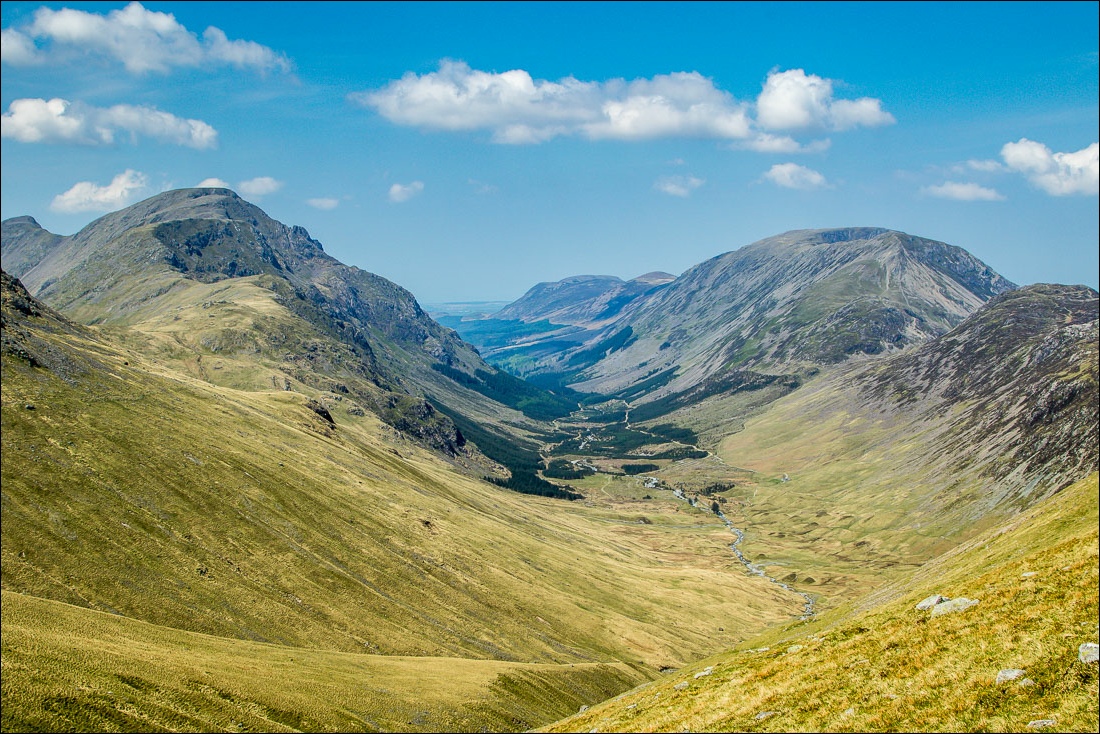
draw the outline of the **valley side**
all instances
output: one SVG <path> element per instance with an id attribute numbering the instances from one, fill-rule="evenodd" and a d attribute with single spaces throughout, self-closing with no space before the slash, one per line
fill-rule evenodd
<path id="1" fill-rule="evenodd" d="M 3 222 L 2 455 L 3 730 L 142 730 L 314 731 L 567 730 L 1020 729 L 1042 719 L 1065 731 L 1097 727 L 1097 638 L 1098 298 L 1085 286 L 1012 284 L 961 248 L 878 227 L 793 231 L 735 249 L 677 275 L 583 276 L 541 285 L 494 313 L 428 312 L 401 286 L 333 259 L 304 229 L 280 224 L 227 188 L 168 191 L 59 237 L 25 216 Z M 913 609 L 931 593 L 980 602 L 951 615 Z M 995 682 L 1001 668 L 1026 670 L 1028 686 Z"/>

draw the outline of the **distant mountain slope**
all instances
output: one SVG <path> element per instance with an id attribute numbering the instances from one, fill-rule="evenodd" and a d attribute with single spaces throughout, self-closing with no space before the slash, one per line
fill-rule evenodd
<path id="1" fill-rule="evenodd" d="M 496 432 L 522 444 L 538 424 L 528 418 L 561 415 L 574 406 L 491 367 L 452 331 L 429 319 L 409 292 L 377 275 L 338 263 L 302 228 L 283 225 L 227 189 L 188 189 L 166 192 L 95 221 L 71 237 L 50 236 L 27 217 L 3 222 L 2 255 L 33 294 L 80 322 L 125 328 L 146 338 L 141 347 L 191 367 L 194 374 L 208 380 L 251 380 L 252 389 L 291 388 L 299 383 L 349 397 L 400 430 L 451 456 L 466 454 L 465 437 L 439 409 L 443 406 L 461 418 L 488 425 L 512 424 Z M 227 363 L 217 372 L 205 368 L 201 361 L 215 358 Z M 527 483 L 541 492 L 553 488 L 532 478 Z"/>
<path id="2" fill-rule="evenodd" d="M 552 355 L 540 352 L 531 372 L 557 375 L 559 380 L 580 390 L 633 396 L 643 402 L 711 385 L 707 394 L 759 379 L 759 375 L 797 375 L 863 355 L 875 355 L 900 349 L 946 332 L 995 295 L 1015 287 L 961 248 L 883 228 L 851 228 L 843 229 L 799 230 L 768 238 L 701 263 L 668 284 L 640 296 L 624 307 L 620 316 L 592 334 L 581 344 L 569 345 Z"/>
<path id="3" fill-rule="evenodd" d="M 628 281 L 612 276 L 581 275 L 550 283 L 540 283 L 533 287 L 522 297 L 494 314 L 494 318 L 523 320 L 527 322 L 545 320 L 558 324 L 592 326 L 615 318 L 631 302 L 674 280 L 675 276 L 666 273 L 652 272 Z"/>

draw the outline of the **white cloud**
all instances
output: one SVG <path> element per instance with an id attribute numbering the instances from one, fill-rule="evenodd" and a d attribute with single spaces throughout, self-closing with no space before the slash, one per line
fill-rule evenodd
<path id="1" fill-rule="evenodd" d="M 1052 195 L 1059 196 L 1076 194 L 1095 195 L 1100 191 L 1100 143 L 1096 142 L 1076 152 L 1054 152 L 1044 144 L 1022 138 L 1014 143 L 1007 143 L 1002 147 L 1001 154 L 1006 166 L 1013 171 L 1024 174 L 1030 182 Z"/>
<path id="2" fill-rule="evenodd" d="M 830 185 L 822 174 L 812 169 L 793 163 L 775 164 L 764 174 L 765 178 L 782 187 L 801 190 L 810 190 L 828 188 Z"/>
<path id="3" fill-rule="evenodd" d="M 895 117 L 882 109 L 881 100 L 866 97 L 855 100 L 833 99 L 833 81 L 812 74 L 808 75 L 801 69 L 770 72 L 756 103 L 757 122 L 761 128 L 774 130 L 825 129 L 840 131 L 862 126 L 869 127 L 895 123 Z"/>
<path id="4" fill-rule="evenodd" d="M 410 72 L 379 90 L 349 94 L 351 101 L 370 107 L 397 124 L 444 130 L 490 130 L 495 142 L 518 144 L 543 142 L 558 136 L 578 135 L 591 139 L 635 140 L 679 136 L 713 138 L 741 138 L 749 136 L 751 126 L 743 105 L 696 72 L 681 72 L 628 82 L 619 78 L 605 82 L 582 82 L 570 76 L 557 82 L 533 79 L 524 69 L 495 73 L 473 70 L 463 62 L 443 61 L 436 72 L 419 75 Z"/>
<path id="5" fill-rule="evenodd" d="M 890 124 L 896 120 L 882 108 L 882 101 L 868 97 L 852 100 L 834 98 L 833 81 L 797 70 L 770 73 L 755 104 L 757 119 L 752 119 L 754 105 L 740 101 L 697 72 L 678 72 L 633 80 L 581 81 L 571 76 L 555 81 L 534 79 L 528 71 L 516 69 L 500 73 L 475 70 L 462 61 L 443 60 L 436 71 L 419 75 L 411 72 L 377 90 L 349 93 L 349 100 L 374 110 L 393 123 L 429 129 L 456 131 L 488 130 L 496 143 L 536 144 L 561 136 L 577 136 L 593 140 L 641 140 L 680 137 L 747 141 L 743 148 L 765 152 L 816 152 L 829 147 L 828 139 L 804 146 L 789 137 L 776 137 L 761 130 L 810 129 L 844 130 Z"/>
<path id="6" fill-rule="evenodd" d="M 969 169 L 989 173 L 997 173 L 1002 172 L 1006 169 L 1001 163 L 995 160 L 978 160 L 973 159 L 966 161 L 965 165 Z"/>
<path id="7" fill-rule="evenodd" d="M 788 136 L 778 136 L 763 132 L 755 134 L 751 139 L 743 142 L 731 144 L 731 147 L 741 148 L 763 153 L 778 153 L 787 154 L 823 152 L 831 146 L 831 140 L 827 139 L 816 140 L 807 144 L 803 144 Z"/>
<path id="8" fill-rule="evenodd" d="M 146 189 L 148 182 L 147 178 L 143 173 L 128 169 L 114 177 L 110 184 L 101 186 L 89 181 L 79 182 L 65 192 L 54 197 L 50 207 L 54 211 L 65 213 L 92 212 L 107 212 L 119 209 L 132 203 L 136 195 Z"/>
<path id="9" fill-rule="evenodd" d="M 224 32 L 215 27 L 207 28 L 201 39 L 178 22 L 172 14 L 147 10 L 137 1 L 103 15 L 70 8 L 53 9 L 43 6 L 35 12 L 33 22 L 24 28 L 4 30 L 3 62 L 15 65 L 44 61 L 48 49 L 38 49 L 36 41 L 41 40 L 51 45 L 49 51 L 62 52 L 70 50 L 85 54 L 99 54 L 120 62 L 132 73 L 165 72 L 174 67 L 194 67 L 218 65 L 230 65 L 240 68 L 250 67 L 263 72 L 271 70 L 289 71 L 292 65 L 285 55 L 252 41 L 229 40 Z"/>
<path id="10" fill-rule="evenodd" d="M 7 28 L 0 31 L 0 61 L 13 65 L 30 65 L 42 61 L 32 39 L 19 31 L 11 28 Z"/>
<path id="11" fill-rule="evenodd" d="M 152 107 L 120 104 L 107 108 L 99 108 L 58 98 L 48 100 L 37 98 L 14 99 L 0 119 L 0 136 L 28 143 L 72 143 L 90 145 L 108 145 L 114 143 L 118 133 L 128 134 L 133 142 L 140 135 L 199 149 L 216 147 L 218 133 L 213 127 L 201 120 L 180 118 Z"/>
<path id="12" fill-rule="evenodd" d="M 334 210 L 339 204 L 339 200 L 335 198 L 325 197 L 321 198 L 312 198 L 307 200 L 306 202 L 309 206 L 321 210 Z"/>
<path id="13" fill-rule="evenodd" d="M 197 184 L 196 188 L 223 188 L 230 189 L 232 188 L 229 183 L 219 178 L 212 177 L 205 179 L 198 184 Z"/>
<path id="14" fill-rule="evenodd" d="M 684 198 L 688 197 L 694 190 L 702 186 L 706 180 L 690 176 L 685 176 L 675 175 L 673 176 L 664 176 L 658 179 L 654 184 L 655 189 L 669 195 Z"/>
<path id="15" fill-rule="evenodd" d="M 258 198 L 269 194 L 274 193 L 282 188 L 283 182 L 267 176 L 263 176 L 239 182 L 237 188 L 240 193 L 250 197 Z"/>
<path id="16" fill-rule="evenodd" d="M 388 195 L 390 202 L 402 203 L 407 201 L 421 193 L 424 189 L 424 184 L 420 181 L 414 181 L 408 184 L 403 184 L 395 183 L 390 187 Z"/>
<path id="17" fill-rule="evenodd" d="M 987 188 L 975 183 L 961 183 L 948 181 L 940 185 L 922 187 L 921 193 L 934 197 L 964 201 L 1000 201 L 1006 198 L 994 189 Z"/>

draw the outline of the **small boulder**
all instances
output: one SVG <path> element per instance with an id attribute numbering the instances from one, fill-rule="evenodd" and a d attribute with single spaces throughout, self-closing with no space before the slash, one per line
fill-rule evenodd
<path id="1" fill-rule="evenodd" d="M 918 603 L 915 608 L 920 611 L 928 610 L 943 602 L 948 601 L 949 599 L 938 594 L 933 594 Z"/>
<path id="2" fill-rule="evenodd" d="M 788 653 L 794 653 L 799 651 L 804 648 L 801 644 L 796 644 L 788 647 L 786 651 Z"/>
<path id="3" fill-rule="evenodd" d="M 674 685 L 674 690 L 682 690 L 686 689 L 689 685 L 687 681 L 683 681 Z"/>
<path id="4" fill-rule="evenodd" d="M 1030 578 L 1035 576 L 1038 575 L 1037 572 L 1025 572 L 1021 574 L 1021 578 Z"/>
<path id="5" fill-rule="evenodd" d="M 1084 643 L 1079 646 L 1078 655 L 1079 661 L 1086 664 L 1096 664 L 1100 658 L 1100 646 L 1096 643 Z"/>
<path id="6" fill-rule="evenodd" d="M 1019 679 L 1025 675 L 1026 671 L 1021 669 L 1003 669 L 997 673 L 995 684 L 1000 684 Z"/>
<path id="7" fill-rule="evenodd" d="M 944 614 L 963 611 L 978 604 L 979 600 L 969 599 L 964 597 L 960 597 L 942 602 L 934 606 L 931 612 L 931 616 L 934 617 Z"/>
<path id="8" fill-rule="evenodd" d="M 763 720 L 779 714 L 779 712 L 775 711 L 765 711 L 757 714 L 754 718 L 756 720 Z"/>
<path id="9" fill-rule="evenodd" d="M 1040 719 L 1031 721 L 1027 725 L 1027 727 L 1033 729 L 1043 728 L 1056 726 L 1057 722 L 1052 719 Z"/>

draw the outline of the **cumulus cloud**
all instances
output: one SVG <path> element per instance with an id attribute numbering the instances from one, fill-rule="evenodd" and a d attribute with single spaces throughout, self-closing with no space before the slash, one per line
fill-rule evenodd
<path id="1" fill-rule="evenodd" d="M 228 189 L 232 188 L 229 183 L 219 178 L 211 177 L 203 180 L 197 184 L 196 188 L 224 188 Z"/>
<path id="2" fill-rule="evenodd" d="M 104 187 L 88 181 L 79 182 L 65 192 L 54 197 L 50 206 L 52 210 L 63 213 L 96 212 L 108 212 L 122 208 L 132 203 L 136 195 L 147 189 L 148 181 L 144 173 L 128 169 L 114 177 L 110 183 Z"/>
<path id="3" fill-rule="evenodd" d="M 64 55 L 66 51 L 103 56 L 119 62 L 131 73 L 166 72 L 175 67 L 194 67 L 228 65 L 240 68 L 252 68 L 262 72 L 274 70 L 289 71 L 292 65 L 285 55 L 251 41 L 229 39 L 224 32 L 211 25 L 200 37 L 179 23 L 172 14 L 148 10 L 138 2 L 131 2 L 127 7 L 110 11 L 105 15 L 69 8 L 53 9 L 43 6 L 35 12 L 33 22 L 25 27 L 4 29 L 3 63 L 18 65 L 45 61 L 49 51 Z M 49 48 L 38 48 L 37 41 L 43 41 Z"/>
<path id="4" fill-rule="evenodd" d="M 263 176 L 239 182 L 237 189 L 240 193 L 250 197 L 258 198 L 276 192 L 282 188 L 283 182 L 267 176 Z"/>
<path id="5" fill-rule="evenodd" d="M 1025 175 L 1030 182 L 1053 196 L 1062 196 L 1075 194 L 1096 195 L 1100 189 L 1100 143 L 1095 142 L 1087 147 L 1075 152 L 1054 152 L 1044 144 L 1023 138 L 1016 142 L 1005 144 L 1001 150 L 1001 156 L 1008 169 Z"/>
<path id="6" fill-rule="evenodd" d="M 425 187 L 422 181 L 414 181 L 408 184 L 404 184 L 396 183 L 391 186 L 388 193 L 388 197 L 391 202 L 402 203 L 407 201 L 421 193 Z"/>
<path id="7" fill-rule="evenodd" d="M 321 210 L 334 210 L 339 204 L 339 200 L 335 198 L 325 197 L 320 198 L 312 198 L 307 200 L 306 203 L 312 207 Z"/>
<path id="8" fill-rule="evenodd" d="M 1006 198 L 995 190 L 973 183 L 963 183 L 948 181 L 940 185 L 923 187 L 920 191 L 924 194 L 935 197 L 963 201 L 999 201 Z"/>
<path id="9" fill-rule="evenodd" d="M 669 195 L 683 198 L 687 198 L 696 189 L 702 186 L 706 180 L 690 176 L 672 175 L 674 176 L 663 176 L 655 181 L 654 186 L 655 189 Z"/>
<path id="10" fill-rule="evenodd" d="M 888 124 L 895 121 L 877 99 L 835 100 L 832 81 L 798 71 L 771 73 L 756 104 L 757 120 L 752 119 L 753 105 L 737 99 L 697 72 L 679 72 L 632 80 L 582 81 L 570 76 L 557 81 L 537 80 L 521 68 L 500 73 L 475 70 L 462 61 L 444 60 L 436 71 L 420 75 L 411 72 L 379 89 L 349 94 L 349 100 L 374 110 L 395 124 L 440 130 L 458 131 L 489 130 L 495 143 L 536 144 L 561 136 L 577 136 L 589 139 L 640 140 L 675 137 L 722 139 L 748 142 L 745 147 L 766 152 L 810 152 L 827 148 L 828 140 L 802 146 L 791 138 L 769 135 L 758 128 L 787 129 L 815 127 L 839 131 L 856 127 Z"/>
<path id="11" fill-rule="evenodd" d="M 764 178 L 771 181 L 780 187 L 802 190 L 810 190 L 828 188 L 830 185 L 822 174 L 812 169 L 793 163 L 775 164 L 764 174 Z"/>
<path id="12" fill-rule="evenodd" d="M 120 104 L 107 108 L 99 108 L 58 98 L 47 100 L 39 98 L 14 99 L 0 119 L 0 136 L 28 143 L 69 143 L 89 145 L 112 145 L 120 133 L 128 135 L 133 143 L 140 135 L 198 149 L 216 147 L 218 132 L 203 120 L 180 118 L 152 107 Z"/>
<path id="13" fill-rule="evenodd" d="M 785 71 L 771 71 L 756 102 L 757 122 L 761 128 L 773 130 L 821 129 L 841 131 L 857 127 L 870 127 L 892 124 L 897 120 L 883 109 L 880 100 L 866 97 L 855 100 L 834 99 L 833 80 L 806 73 L 801 68 Z"/>

